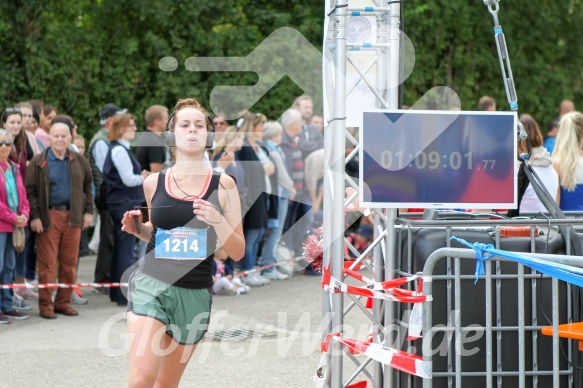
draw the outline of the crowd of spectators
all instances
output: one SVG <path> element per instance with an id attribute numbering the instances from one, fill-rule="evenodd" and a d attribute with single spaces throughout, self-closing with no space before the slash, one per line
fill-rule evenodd
<path id="1" fill-rule="evenodd" d="M 96 133 L 87 141 L 79 132 L 73 118 L 38 100 L 31 100 L 3 109 L 0 134 L 0 283 L 26 286 L 0 290 L 0 325 L 27 318 L 33 301 L 38 301 L 39 316 L 53 320 L 59 315 L 78 316 L 71 304 L 86 304 L 87 300 L 77 288 L 40 288 L 37 294 L 34 290 L 35 283 L 75 283 L 80 257 L 88 255 L 92 246 L 96 254 L 94 282 L 100 284 L 92 291 L 109 295 L 110 300 L 120 306 L 127 306 L 126 294 L 118 287 L 107 287 L 111 283 L 120 282 L 124 272 L 146 253 L 146 243 L 121 230 L 121 219 L 127 210 L 141 208 L 146 222 L 148 216 L 142 185 L 146 177 L 172 165 L 173 156 L 166 144 L 164 135 L 169 109 L 160 105 L 151 106 L 144 113 L 145 128 L 138 130 L 134 116 L 114 103 L 105 104 L 98 112 L 99 128 L 96 132 L 83 128 L 80 133 Z M 238 120 L 230 122 L 220 113 L 214 115 L 215 144 L 208 152 L 208 163 L 217 171 L 235 177 L 240 196 L 246 245 L 244 257 L 238 264 L 216 251 L 214 271 L 215 293 L 223 295 L 241 295 L 253 287 L 266 285 L 275 280 L 286 280 L 293 270 L 293 263 L 280 261 L 278 256 L 293 257 L 301 255 L 302 245 L 314 219 L 313 213 L 321 209 L 324 154 L 323 145 L 323 120 L 321 115 L 313 115 L 313 102 L 309 96 L 300 96 L 281 118 L 268 118 L 260 113 L 244 112 Z M 27 242 L 21 250 L 16 244 L 16 234 L 23 231 Z"/>
<path id="2" fill-rule="evenodd" d="M 567 211 L 583 211 L 583 115 L 575 110 L 575 104 L 569 100 L 563 100 L 560 105 L 559 116 L 549 121 L 546 137 L 543 137 L 538 124 L 531 115 L 524 113 L 520 115 L 520 121 L 524 128 L 531 146 L 529 162 L 540 179 L 540 181 L 562 210 Z M 534 213 L 547 211 L 529 183 L 523 196 L 519 211 Z M 519 153 L 524 153 L 528 151 L 526 140 L 520 140 L 519 145 Z"/>
<path id="3" fill-rule="evenodd" d="M 151 106 L 144 113 L 145 128 L 138 130 L 134 116 L 114 103 L 105 104 L 98 114 L 100 127 L 88 142 L 79 134 L 73 118 L 38 100 L 30 100 L 4 109 L 1 117 L 0 148 L 0 284 L 75 283 L 80 257 L 87 255 L 90 236 L 96 255 L 94 282 L 105 285 L 121 281 L 123 273 L 146 253 L 146 243 L 121 230 L 121 219 L 127 210 L 141 208 L 146 222 L 148 217 L 142 186 L 145 178 L 172 165 L 172 157 L 164 137 L 169 109 L 160 105 Z M 239 295 L 249 292 L 250 287 L 264 286 L 273 281 L 288 279 L 293 270 L 293 264 L 280 259 L 300 256 L 306 235 L 321 219 L 324 162 L 323 119 L 321 115 L 313 115 L 313 100 L 305 95 L 297 98 L 290 109 L 279 118 L 270 118 L 260 113 L 244 112 L 238 120 L 231 122 L 218 112 L 212 118 L 216 140 L 207 155 L 209 164 L 218 172 L 228 174 L 235 179 L 239 193 L 246 246 L 244 258 L 237 264 L 217 250 L 214 267 L 215 293 L 223 295 Z M 525 113 L 520 118 L 532 146 L 530 162 L 548 190 L 563 210 L 583 210 L 583 114 L 576 112 L 573 102 L 566 100 L 561 103 L 560 117 L 550 121 L 545 140 L 535 119 Z M 29 287 L 0 290 L 0 324 L 27 318 L 27 311 L 32 309 L 31 301 L 37 300 L 40 317 L 53 320 L 59 314 L 74 316 L 79 313 L 70 305 L 88 303 L 80 292 L 69 288 L 41 289 L 38 293 Z M 364 250 L 371 240 L 372 230 L 365 219 L 363 223 L 347 238 Z M 128 305 L 120 287 L 95 287 L 95 292 L 109 295 L 110 300 L 120 306 Z M 520 211 L 545 211 L 534 192 L 527 188 Z M 479 110 L 496 110 L 495 100 L 485 95 L 479 102 Z M 18 246 L 16 236 L 22 232 L 27 240 L 23 247 Z M 319 274 L 308 267 L 305 274 Z M 94 225 L 92 237 L 86 233 Z M 346 260 L 354 256 L 347 251 Z M 525 143 L 518 145 L 524 151 Z"/>

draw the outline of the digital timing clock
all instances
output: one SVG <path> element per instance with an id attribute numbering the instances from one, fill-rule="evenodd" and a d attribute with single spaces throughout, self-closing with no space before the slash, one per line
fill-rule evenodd
<path id="1" fill-rule="evenodd" d="M 472 208 L 516 208 L 517 131 L 516 114 L 512 112 L 496 112 L 385 110 L 381 111 L 363 112 L 363 126 L 360 132 L 360 200 L 363 206 L 374 207 Z"/>

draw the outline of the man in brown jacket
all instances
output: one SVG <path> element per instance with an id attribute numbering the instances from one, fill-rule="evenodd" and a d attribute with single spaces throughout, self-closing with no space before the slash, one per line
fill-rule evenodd
<path id="1" fill-rule="evenodd" d="M 50 129 L 49 134 L 50 146 L 32 159 L 28 168 L 26 179 L 27 196 L 31 207 L 30 213 L 31 229 L 37 233 L 37 250 L 39 283 L 55 283 L 58 264 L 58 281 L 64 283 L 74 283 L 76 278 L 76 268 L 81 230 L 86 228 L 92 223 L 93 199 L 91 190 L 92 176 L 89 164 L 84 157 L 68 148 L 71 141 L 71 134 L 68 126 L 62 123 L 56 123 Z M 56 312 L 69 316 L 75 316 L 79 313 L 70 306 L 72 292 L 72 288 L 59 288 L 53 306 L 52 289 L 39 289 L 39 304 L 40 316 L 47 319 L 56 319 Z"/>

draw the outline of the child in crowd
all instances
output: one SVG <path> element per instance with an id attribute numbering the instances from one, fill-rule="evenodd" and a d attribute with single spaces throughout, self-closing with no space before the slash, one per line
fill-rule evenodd
<path id="1" fill-rule="evenodd" d="M 226 261 L 225 261 L 228 257 L 225 251 L 221 248 L 214 253 L 213 272 L 213 279 L 214 283 L 213 288 L 213 293 L 217 295 L 238 295 L 246 293 L 249 291 L 250 287 L 243 284 L 239 278 L 233 276 L 233 271 Z"/>
<path id="2" fill-rule="evenodd" d="M 357 250 L 361 254 L 369 247 L 372 241 L 373 235 L 373 229 L 371 225 L 367 224 L 361 224 L 355 232 L 349 234 L 346 238 Z M 344 254 L 345 260 L 354 260 L 356 257 L 354 253 L 345 244 L 344 250 Z"/>
<path id="3" fill-rule="evenodd" d="M 74 135 L 72 141 L 74 145 L 78 148 L 79 152 L 81 155 L 85 155 L 85 140 L 83 136 L 76 134 L 78 135 Z"/>

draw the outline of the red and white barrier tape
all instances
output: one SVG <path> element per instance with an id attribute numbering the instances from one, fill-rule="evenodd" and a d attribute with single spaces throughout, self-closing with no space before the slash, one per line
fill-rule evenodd
<path id="1" fill-rule="evenodd" d="M 378 299 L 403 303 L 413 303 L 414 305 L 409 317 L 408 334 L 407 340 L 412 340 L 421 338 L 422 328 L 422 308 L 421 303 L 432 300 L 432 296 L 422 295 L 423 283 L 432 281 L 431 277 L 410 276 L 383 282 L 375 282 L 350 269 L 344 269 L 345 274 L 367 284 L 367 286 L 363 287 L 350 286 L 331 276 L 330 271 L 324 268 L 322 287 L 326 292 L 333 293 L 345 293 L 368 297 L 370 302 L 371 299 Z M 409 290 L 398 288 L 400 286 L 419 279 L 418 291 Z"/>
<path id="2" fill-rule="evenodd" d="M 281 262 L 289 262 L 294 263 L 297 261 L 303 260 L 304 258 L 300 256 L 295 258 L 284 260 L 280 262 L 278 262 L 260 267 L 254 268 L 250 270 L 246 271 L 242 271 L 235 274 L 236 277 L 243 276 L 266 269 L 278 266 Z"/>
<path id="3" fill-rule="evenodd" d="M 419 278 L 415 276 L 381 283 L 377 283 L 370 281 L 369 285 L 365 287 L 350 286 L 339 280 L 331 276 L 330 272 L 324 267 L 323 272 L 322 288 L 327 292 L 332 293 L 346 293 L 379 299 L 407 303 L 422 303 L 429 300 L 432 300 L 431 296 L 422 295 L 415 291 L 397 288 L 394 284 L 404 284 Z M 354 271 L 348 271 L 349 274 Z"/>
<path id="4" fill-rule="evenodd" d="M 39 288 L 37 289 L 58 288 L 94 288 L 99 287 L 106 288 L 127 287 L 129 283 L 46 283 L 36 284 L 21 283 L 17 284 L 0 284 L 0 289 L 32 289 Z"/>
<path id="5" fill-rule="evenodd" d="M 344 263 L 344 268 L 347 269 L 351 266 L 357 261 L 355 260 L 345 260 Z M 362 269 L 364 266 L 363 261 L 362 261 L 357 264 L 356 264 L 354 269 L 353 270 L 353 271 Z M 365 258 L 364 260 L 366 260 Z"/>
<path id="6" fill-rule="evenodd" d="M 128 283 L 46 283 L 38 284 L 21 283 L 17 284 L 0 284 L 0 289 L 33 289 L 37 288 L 41 289 L 50 288 L 93 288 L 100 287 L 105 288 L 128 287 Z M 236 274 L 235 276 L 242 276 L 250 273 L 264 270 L 279 265 L 279 263 L 275 263 L 247 271 L 243 271 Z M 294 262 L 304 259 L 301 257 L 287 260 L 284 262 Z"/>
<path id="7" fill-rule="evenodd" d="M 400 278 L 382 282 L 377 282 L 371 279 L 369 279 L 359 273 L 355 271 L 345 267 L 344 272 L 348 276 L 350 276 L 362 282 L 367 284 L 367 288 L 375 290 L 385 290 L 393 288 L 399 287 L 405 284 L 420 279 L 418 294 L 422 292 L 422 282 L 431 282 L 431 277 L 427 276 L 421 277 L 416 275 L 407 277 Z"/>
<path id="8" fill-rule="evenodd" d="M 362 354 L 374 360 L 404 372 L 427 379 L 432 378 L 432 364 L 423 360 L 420 356 L 377 344 L 343 338 L 338 334 L 332 334 L 327 336 L 326 341 L 321 345 L 324 351 L 328 350 L 330 338 L 335 339 L 343 345 L 353 354 Z"/>

